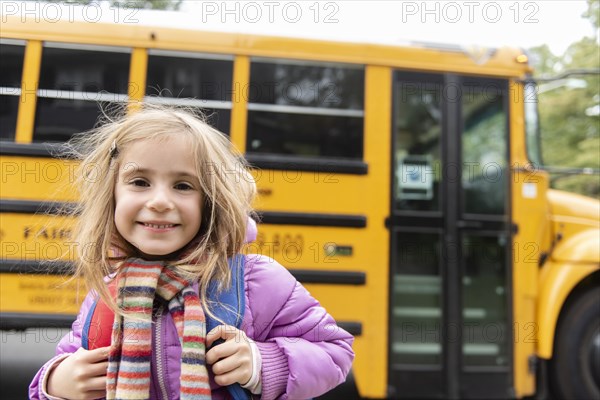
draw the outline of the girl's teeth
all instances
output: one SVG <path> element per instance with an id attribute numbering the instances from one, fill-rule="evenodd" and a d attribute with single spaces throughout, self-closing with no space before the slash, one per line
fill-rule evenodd
<path id="1" fill-rule="evenodd" d="M 174 226 L 173 224 L 163 225 L 159 225 L 146 223 L 145 225 L 152 228 L 159 229 L 163 229 L 170 228 Z"/>

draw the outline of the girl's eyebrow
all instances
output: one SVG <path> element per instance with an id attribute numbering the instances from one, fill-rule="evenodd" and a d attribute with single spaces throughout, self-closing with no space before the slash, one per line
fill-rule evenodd
<path id="1" fill-rule="evenodd" d="M 125 166 L 123 169 L 125 174 L 134 174 L 132 173 L 141 174 L 153 174 L 158 170 L 154 169 L 144 168 L 140 168 L 136 166 Z M 190 178 L 194 179 L 199 180 L 199 178 L 195 172 L 185 171 L 172 171 L 167 174 L 174 177 L 179 177 Z"/>

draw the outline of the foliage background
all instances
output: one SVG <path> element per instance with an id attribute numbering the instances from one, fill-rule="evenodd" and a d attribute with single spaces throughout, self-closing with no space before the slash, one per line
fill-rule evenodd
<path id="1" fill-rule="evenodd" d="M 600 168 L 600 75 L 596 73 L 591 75 L 576 75 L 557 82 L 541 83 L 538 88 L 538 108 L 540 117 L 542 161 L 545 166 L 595 170 L 595 174 L 585 175 L 581 173 L 551 173 L 551 187 L 594 197 L 600 199 L 600 177 L 597 172 Z M 546 44 L 528 50 L 532 64 L 535 69 L 534 78 L 542 78 L 559 75 L 569 70 L 582 69 L 600 70 L 600 50 L 598 39 L 600 16 L 600 0 L 588 0 L 588 9 L 584 16 L 594 27 L 597 37 L 585 37 L 574 43 L 561 55 L 554 55 Z"/>

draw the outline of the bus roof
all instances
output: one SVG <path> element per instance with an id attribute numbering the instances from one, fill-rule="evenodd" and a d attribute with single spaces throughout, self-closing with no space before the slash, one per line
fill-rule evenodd
<path id="1" fill-rule="evenodd" d="M 118 23 L 103 21 L 95 22 L 64 19 L 56 20 L 34 16 L 2 15 L 1 39 L 34 40 L 79 44 L 145 48 L 259 57 L 306 60 L 389 66 L 404 69 L 438 72 L 453 72 L 480 75 L 522 78 L 531 71 L 526 56 L 522 50 L 508 47 L 490 48 L 415 42 L 399 45 L 353 42 L 338 42 L 326 40 L 262 35 L 216 31 L 206 31 L 185 27 L 185 29 L 135 23 Z"/>

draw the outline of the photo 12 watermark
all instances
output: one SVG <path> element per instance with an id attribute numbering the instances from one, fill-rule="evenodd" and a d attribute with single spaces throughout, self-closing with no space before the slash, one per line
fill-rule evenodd
<path id="1" fill-rule="evenodd" d="M 31 22 L 46 22 L 50 23 L 83 21 L 89 23 L 110 22 L 128 24 L 136 24 L 140 22 L 138 17 L 139 7 L 139 3 L 133 2 L 110 2 L 106 1 L 96 2 L 92 1 L 86 4 L 71 2 L 52 2 L 30 1 L 1 1 L 0 6 L 1 23 L 6 23 L 8 19 L 18 17 L 22 23 Z"/>
<path id="2" fill-rule="evenodd" d="M 538 2 L 508 1 L 402 1 L 401 23 L 415 22 L 428 23 L 471 23 L 484 22 L 493 24 L 509 20 L 514 23 L 539 23 L 539 15 L 540 7 Z"/>
<path id="3" fill-rule="evenodd" d="M 254 1 L 203 1 L 196 5 L 200 7 L 202 23 L 216 22 L 225 23 L 248 23 L 252 24 L 263 23 L 278 23 L 293 24 L 309 22 L 317 24 L 332 24 L 339 23 L 340 9 L 340 3 L 331 1 L 325 2 L 297 1 L 264 1 L 260 2 Z"/>

